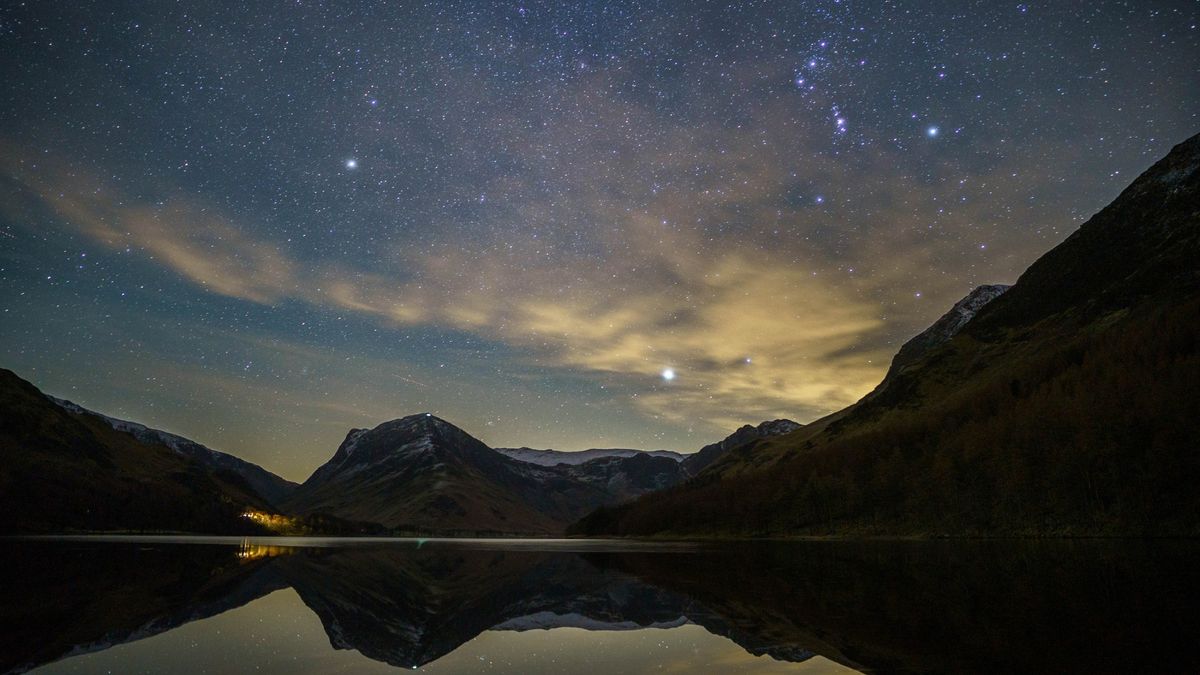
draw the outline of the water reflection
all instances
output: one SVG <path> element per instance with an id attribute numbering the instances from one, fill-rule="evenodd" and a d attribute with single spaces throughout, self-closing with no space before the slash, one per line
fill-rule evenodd
<path id="1" fill-rule="evenodd" d="M 239 546 L 237 554 L 238 558 L 246 561 L 292 554 L 299 549 L 294 546 L 279 545 L 272 543 L 265 543 L 248 539 L 243 539 Z"/>
<path id="2" fill-rule="evenodd" d="M 265 607 L 272 592 L 290 588 L 320 623 L 331 647 L 356 651 L 375 661 L 405 668 L 453 661 L 448 655 L 482 635 L 504 636 L 511 651 L 547 629 L 559 629 L 582 650 L 597 631 L 618 632 L 593 659 L 599 671 L 616 663 L 617 652 L 654 647 L 645 641 L 618 637 L 646 634 L 645 627 L 698 644 L 694 630 L 732 640 L 747 657 L 761 656 L 781 665 L 828 661 L 862 671 L 967 672 L 1001 671 L 1198 672 L 1200 660 L 1194 649 L 1200 626 L 1193 607 L 1200 590 L 1196 545 L 1180 542 L 989 543 L 927 542 L 748 544 L 717 546 L 637 546 L 596 543 L 294 540 L 280 539 L 172 542 L 142 538 L 128 541 L 7 541 L 0 547 L 0 564 L 6 572 L 0 584 L 0 671 L 19 671 L 155 635 L 250 604 Z M 202 634 L 210 649 L 231 638 L 216 631 Z"/>

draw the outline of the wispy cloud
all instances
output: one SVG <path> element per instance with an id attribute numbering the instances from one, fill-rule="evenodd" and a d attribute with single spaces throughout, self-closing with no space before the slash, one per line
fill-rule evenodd
<path id="1" fill-rule="evenodd" d="M 151 200 L 135 198 L 114 183 L 38 157 L 36 162 L 9 159 L 5 171 L 53 210 L 60 221 L 111 249 L 135 251 L 209 292 L 262 305 L 294 302 L 325 310 L 365 315 L 391 326 L 429 325 L 475 334 L 516 347 L 539 364 L 618 381 L 645 414 L 678 423 L 705 422 L 720 429 L 779 415 L 805 420 L 852 403 L 878 383 L 897 344 L 966 292 L 963 234 L 939 235 L 928 214 L 954 209 L 959 225 L 989 218 L 986 208 L 963 202 L 946 176 L 997 183 L 1015 180 L 996 166 L 972 172 L 949 166 L 936 180 L 907 173 L 902 151 L 879 146 L 860 153 L 851 145 L 834 154 L 776 104 L 756 105 L 739 125 L 711 119 L 666 124 L 650 109 L 608 96 L 606 73 L 577 88 L 541 125 L 524 124 L 530 111 L 516 110 L 486 122 L 492 144 L 505 148 L 516 169 L 472 188 L 487 194 L 493 220 L 508 226 L 472 229 L 469 238 L 448 213 L 443 236 L 419 250 L 398 242 L 367 261 L 302 255 L 258 226 L 197 196 L 173 193 Z M 933 307 L 910 307 L 917 281 Z M 678 373 L 669 383 L 658 376 L 665 367 Z"/>
<path id="2" fill-rule="evenodd" d="M 545 364 L 616 376 L 645 389 L 633 399 L 645 412 L 677 421 L 700 418 L 720 427 L 768 416 L 810 416 L 853 401 L 877 381 L 883 361 L 869 362 L 870 355 L 847 354 L 864 335 L 882 326 L 875 307 L 766 252 L 731 251 L 709 257 L 690 252 L 682 240 L 650 259 L 640 255 L 635 264 L 601 268 L 589 259 L 558 253 L 556 267 L 527 267 L 520 258 L 537 254 L 524 248 L 499 254 L 460 248 L 435 258 L 397 261 L 409 272 L 407 280 L 351 269 L 338 262 L 303 263 L 281 245 L 248 234 L 229 217 L 192 199 L 170 198 L 156 204 L 139 203 L 99 182 L 40 173 L 26 185 L 42 197 L 64 222 L 109 248 L 136 251 L 209 292 L 264 305 L 296 300 L 323 309 L 363 313 L 395 325 L 428 324 L 481 334 L 527 350 Z M 649 236 L 645 224 L 636 220 L 625 227 L 634 240 Z M 657 375 L 668 366 L 680 373 L 675 382 L 660 383 Z"/>

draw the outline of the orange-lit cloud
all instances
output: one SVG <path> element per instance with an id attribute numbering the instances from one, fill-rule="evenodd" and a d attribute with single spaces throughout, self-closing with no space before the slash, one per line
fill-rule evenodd
<path id="1" fill-rule="evenodd" d="M 759 105 L 743 124 L 666 125 L 651 111 L 606 95 L 604 74 L 596 80 L 575 90 L 565 110 L 538 127 L 522 124 L 522 112 L 484 122 L 497 142 L 511 148 L 524 169 L 471 188 L 491 195 L 510 227 L 463 237 L 454 222 L 431 224 L 447 232 L 434 246 L 415 251 L 396 244 L 364 265 L 344 258 L 302 256 L 239 215 L 223 212 L 199 197 L 166 192 L 160 200 L 137 199 L 111 182 L 51 163 L 10 160 L 5 171 L 57 214 L 58 220 L 111 249 L 134 251 L 207 291 L 257 304 L 304 303 L 317 309 L 360 314 L 394 326 L 430 325 L 472 333 L 518 348 L 536 362 L 616 382 L 634 393 L 630 403 L 649 416 L 724 429 L 779 416 L 805 421 L 854 402 L 878 383 L 899 340 L 914 333 L 969 290 L 962 282 L 972 261 L 961 259 L 962 238 L 937 236 L 928 214 L 953 209 L 957 223 L 993 218 L 988 206 L 960 202 L 954 181 L 920 179 L 904 171 L 901 151 L 879 147 L 838 156 L 816 151 L 778 105 Z M 998 168 L 970 172 L 950 166 L 942 174 L 999 186 L 1016 179 Z M 819 185 L 830 188 L 827 208 L 812 209 Z M 1010 280 L 980 269 L 978 283 Z M 911 306 L 917 281 L 928 303 Z M 678 373 L 669 383 L 658 376 L 665 367 Z M 838 205 L 854 202 L 854 221 Z M 1029 261 L 1028 247 L 1008 268 Z M 1019 205 L 1004 216 L 1020 218 Z"/>
<path id="2" fill-rule="evenodd" d="M 887 353 L 853 353 L 863 336 L 881 327 L 877 308 L 764 251 L 732 250 L 707 257 L 690 253 L 679 234 L 669 250 L 639 257 L 633 266 L 602 270 L 559 254 L 560 266 L 522 270 L 523 249 L 502 256 L 459 250 L 431 259 L 399 260 L 397 266 L 409 270 L 408 281 L 350 269 L 339 263 L 305 264 L 277 244 L 249 235 L 229 218 L 190 199 L 171 198 L 158 205 L 136 204 L 109 186 L 43 177 L 27 183 L 72 227 L 110 248 L 135 250 L 207 291 L 264 305 L 296 300 L 321 308 L 367 314 L 398 325 L 429 324 L 482 334 L 528 350 L 544 363 L 641 382 L 645 390 L 632 400 L 647 413 L 675 421 L 698 420 L 723 428 L 768 416 L 809 417 L 854 401 L 877 382 L 886 363 Z M 627 227 L 633 241 L 648 236 L 644 224 L 635 219 Z M 657 377 L 665 366 L 676 369 L 679 379 L 665 384 Z M 614 273 L 622 290 L 613 293 Z M 671 277 L 671 285 L 658 285 L 662 277 Z"/>

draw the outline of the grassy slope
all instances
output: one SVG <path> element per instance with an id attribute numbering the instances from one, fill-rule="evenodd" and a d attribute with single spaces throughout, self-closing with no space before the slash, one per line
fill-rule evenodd
<path id="1" fill-rule="evenodd" d="M 7 370 L 0 370 L 0 512 L 4 515 L 0 530 L 22 532 L 124 530 L 154 530 L 216 532 L 243 532 L 254 529 L 238 516 L 247 507 L 269 509 L 239 476 L 225 472 L 212 472 L 164 446 L 140 443 L 127 433 L 118 432 L 95 416 L 70 413 L 49 400 L 34 387 Z"/>
<path id="2" fill-rule="evenodd" d="M 497 533 L 548 534 L 561 531 L 562 525 L 527 505 L 516 496 L 469 466 L 453 466 L 422 475 L 411 481 L 396 481 L 393 476 L 350 483 L 335 481 L 298 495 L 303 501 L 303 513 L 327 513 L 350 520 L 376 523 L 403 531 L 449 534 Z"/>

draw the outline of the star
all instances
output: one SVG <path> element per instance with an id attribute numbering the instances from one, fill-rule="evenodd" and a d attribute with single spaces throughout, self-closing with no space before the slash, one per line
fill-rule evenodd
<path id="1" fill-rule="evenodd" d="M 0 164 L 0 180 L 29 184 L 53 228 L 0 220 L 1 351 L 58 387 L 70 379 L 99 411 L 142 408 L 102 376 L 109 372 L 189 394 L 162 401 L 163 417 L 138 420 L 199 430 L 221 427 L 222 449 L 255 454 L 292 478 L 308 477 L 332 450 L 302 415 L 279 436 L 286 451 L 262 451 L 258 439 L 277 413 L 252 403 L 263 385 L 304 406 L 344 393 L 329 428 L 427 409 L 514 441 L 588 447 L 608 413 L 590 407 L 596 393 L 626 413 L 611 442 L 692 449 L 715 439 L 714 418 L 758 422 L 764 406 L 797 412 L 841 408 L 841 393 L 873 388 L 883 372 L 848 365 L 955 304 L 957 288 L 1015 278 L 1014 261 L 1037 259 L 1054 233 L 1027 226 L 1085 212 L 1110 199 L 1116 182 L 1196 131 L 1195 62 L 1200 62 L 1195 10 L 1175 7 L 1137 18 L 1120 3 L 975 3 L 947 13 L 938 3 L 915 2 L 884 19 L 863 2 L 815 3 L 815 17 L 781 3 L 732 2 L 738 21 L 692 20 L 674 3 L 566 3 L 560 12 L 518 0 L 508 3 L 430 3 L 433 13 L 387 5 L 353 26 L 353 43 L 319 10 L 259 21 L 261 10 L 203 16 L 205 40 L 183 39 L 201 20 L 182 6 L 156 10 L 154 29 L 96 2 L 63 13 L 48 3 L 23 3 L 3 36 L 24 58 L 0 79 L 8 100 L 0 143 L 18 141 L 24 150 Z M 170 364 L 180 339 L 206 354 L 204 386 L 194 390 Z M 491 381 L 514 382 L 514 397 L 456 396 Z M 127 37 L 129 50 L 95 49 L 98 31 Z M 1102 181 L 1076 170 L 1083 155 L 1103 158 Z M 112 127 L 114 110 L 159 122 Z M 218 326 L 253 333 L 255 340 L 230 345 Z M 743 387 L 807 379 L 815 386 L 762 386 L 750 396 Z M 396 385 L 396 367 L 429 381 Z M 1033 171 L 1066 179 L 1044 181 L 1030 200 Z M 686 41 L 660 34 L 672 25 L 686 26 Z M 126 87 L 131 72 L 155 87 Z M 61 105 L 84 95 L 88 106 Z"/>

